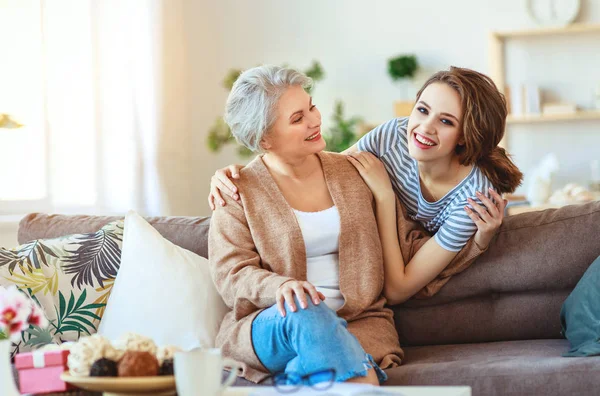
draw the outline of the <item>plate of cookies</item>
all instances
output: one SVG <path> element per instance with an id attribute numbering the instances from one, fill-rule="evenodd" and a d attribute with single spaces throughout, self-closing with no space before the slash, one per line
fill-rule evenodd
<path id="1" fill-rule="evenodd" d="M 68 370 L 60 376 L 62 380 L 75 386 L 89 391 L 104 392 L 105 396 L 120 396 L 145 394 L 150 395 L 174 395 L 176 388 L 174 374 L 173 355 L 181 350 L 174 346 L 166 346 L 158 347 L 150 338 L 132 333 L 126 333 L 119 340 L 112 342 L 106 338 L 96 334 L 88 337 L 84 337 L 69 347 Z"/>

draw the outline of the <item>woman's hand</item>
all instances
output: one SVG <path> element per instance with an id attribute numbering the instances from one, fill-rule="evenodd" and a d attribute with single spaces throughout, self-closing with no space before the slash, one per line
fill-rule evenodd
<path id="1" fill-rule="evenodd" d="M 347 158 L 355 167 L 375 197 L 376 201 L 380 202 L 387 199 L 394 199 L 395 194 L 388 174 L 383 163 L 376 156 L 369 152 L 355 152 L 348 154 Z"/>
<path id="2" fill-rule="evenodd" d="M 465 210 L 469 216 L 475 223 L 478 229 L 475 235 L 475 242 L 481 250 L 486 249 L 495 234 L 501 225 L 504 217 L 504 212 L 508 201 L 504 199 L 493 189 L 488 189 L 494 201 L 488 198 L 479 192 L 477 192 L 477 196 L 483 203 L 485 207 L 476 203 L 473 199 L 468 198 L 469 203 L 473 206 L 474 211 L 465 206 Z"/>
<path id="3" fill-rule="evenodd" d="M 295 294 L 300 304 L 302 309 L 306 309 L 308 306 L 306 296 L 308 294 L 315 305 L 319 305 L 322 300 L 325 300 L 325 296 L 316 290 L 315 286 L 306 281 L 301 281 L 291 280 L 293 281 L 288 281 L 280 285 L 276 293 L 276 303 L 279 311 L 283 318 L 286 316 L 286 312 L 284 303 L 287 303 L 291 311 L 295 312 L 297 309 L 294 298 Z"/>
<path id="4" fill-rule="evenodd" d="M 208 199 L 209 205 L 214 212 L 216 208 L 215 200 L 220 206 L 225 206 L 225 201 L 222 199 L 221 192 L 225 193 L 231 196 L 233 199 L 238 200 L 239 196 L 237 188 L 231 179 L 238 179 L 240 171 L 244 166 L 242 165 L 230 165 L 230 166 L 217 170 L 211 178 L 211 187 Z"/>

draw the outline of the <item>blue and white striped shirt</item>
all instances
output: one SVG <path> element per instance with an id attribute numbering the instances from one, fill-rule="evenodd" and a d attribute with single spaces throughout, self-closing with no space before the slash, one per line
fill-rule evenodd
<path id="1" fill-rule="evenodd" d="M 417 161 L 409 155 L 407 131 L 408 117 L 391 120 L 377 127 L 361 138 L 358 143 L 358 150 L 367 151 L 377 156 L 384 164 L 392 182 L 393 187 L 400 200 L 404 205 L 410 217 L 419 222 L 430 232 L 434 234 L 435 239 L 440 246 L 447 250 L 455 252 L 460 251 L 471 237 L 475 234 L 477 227 L 464 210 L 465 205 L 471 207 L 466 199 L 470 197 L 478 204 L 482 204 L 475 194 L 477 190 L 489 197 L 488 188 L 494 188 L 491 183 L 478 167 L 474 166 L 468 176 L 442 198 L 436 202 L 429 202 L 424 199 L 421 192 L 420 179 Z"/>

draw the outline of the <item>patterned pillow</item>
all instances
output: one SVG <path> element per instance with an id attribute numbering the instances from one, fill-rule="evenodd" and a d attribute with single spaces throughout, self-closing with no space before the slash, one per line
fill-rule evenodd
<path id="1" fill-rule="evenodd" d="M 106 225 L 96 232 L 87 234 L 77 234 L 51 239 L 30 241 L 13 249 L 0 249 L 0 286 L 16 285 L 18 289 L 26 293 L 41 306 L 50 323 L 47 329 L 31 328 L 23 332 L 21 341 L 13 346 L 13 354 L 30 351 L 52 342 L 58 343 L 78 340 L 80 336 L 94 334 L 103 314 L 120 264 L 123 234 L 123 219 Z"/>

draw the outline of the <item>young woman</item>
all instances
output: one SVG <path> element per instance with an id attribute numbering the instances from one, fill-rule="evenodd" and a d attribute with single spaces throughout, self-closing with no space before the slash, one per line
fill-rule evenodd
<path id="1" fill-rule="evenodd" d="M 482 251 L 486 249 L 501 221 L 506 203 L 498 193 L 511 192 L 521 183 L 522 174 L 498 145 L 503 137 L 507 112 L 505 100 L 489 77 L 472 70 L 454 67 L 447 71 L 437 73 L 428 80 L 417 95 L 417 103 L 409 118 L 394 119 L 374 129 L 346 152 L 373 192 L 377 201 L 378 224 L 384 248 L 385 274 L 385 294 L 390 304 L 403 302 L 416 293 L 439 275 L 471 238 Z M 391 180 L 391 186 L 410 217 L 419 222 L 435 236 L 428 241 L 406 263 L 399 249 L 394 205 L 389 179 L 386 183 L 382 170 L 384 165 Z M 213 210 L 215 197 L 224 206 L 219 190 L 227 191 L 235 200 L 239 199 L 238 190 L 229 177 L 238 178 L 240 166 L 232 166 L 218 171 L 212 179 L 209 202 Z"/>
<path id="2" fill-rule="evenodd" d="M 377 219 L 383 246 L 386 275 L 385 293 L 391 303 L 405 301 L 438 275 L 476 233 L 477 229 L 488 227 L 504 208 L 504 202 L 498 193 L 513 192 L 522 181 L 522 174 L 507 156 L 505 150 L 498 146 L 504 134 L 507 111 L 505 100 L 490 78 L 472 70 L 453 67 L 446 71 L 439 72 L 430 77 L 418 93 L 416 104 L 409 118 L 394 119 L 376 128 L 348 150 L 350 160 L 359 171 L 374 194 L 377 204 Z M 400 199 L 412 219 L 419 221 L 435 236 L 422 247 L 411 261 L 421 263 L 414 266 L 405 265 L 398 243 L 395 215 L 395 194 Z M 481 233 L 475 236 L 475 243 L 486 246 L 490 241 L 480 240 Z M 487 211 L 479 210 L 478 202 L 486 203 Z M 490 205 L 492 197 L 496 205 Z"/>

